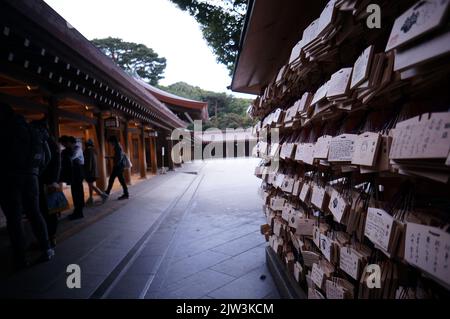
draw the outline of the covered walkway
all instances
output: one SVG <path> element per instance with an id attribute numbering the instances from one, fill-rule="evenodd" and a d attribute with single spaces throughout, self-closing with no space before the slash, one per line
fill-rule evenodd
<path id="1" fill-rule="evenodd" d="M 265 242 L 259 231 L 259 226 L 265 222 L 260 210 L 261 203 L 255 190 L 259 182 L 251 173 L 257 159 L 240 158 L 189 163 L 182 168 L 164 175 L 159 175 L 131 187 L 133 196 L 128 202 L 109 201 L 106 205 L 87 209 L 88 220 L 76 222 L 84 226 L 77 229 L 72 226 L 66 229 L 57 247 L 55 260 L 13 275 L 3 276 L 0 285 L 0 296 L 44 298 L 270 298 L 279 297 L 265 263 Z M 66 285 L 66 267 L 70 264 L 78 264 L 81 268 L 81 289 L 69 289 Z"/>

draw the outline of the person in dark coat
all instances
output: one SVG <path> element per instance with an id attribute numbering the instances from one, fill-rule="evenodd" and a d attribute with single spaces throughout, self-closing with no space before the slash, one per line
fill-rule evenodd
<path id="1" fill-rule="evenodd" d="M 72 220 L 84 218 L 83 212 L 84 204 L 84 191 L 83 187 L 84 171 L 84 158 L 80 143 L 72 136 L 62 136 L 59 141 L 65 148 L 62 153 L 62 166 L 61 181 L 70 185 L 74 207 L 74 211 L 68 218 Z"/>
<path id="2" fill-rule="evenodd" d="M 58 217 L 56 213 L 51 214 L 48 207 L 47 194 L 53 191 L 58 191 L 61 189 L 59 184 L 61 167 L 61 156 L 60 147 L 53 137 L 49 133 L 48 122 L 44 119 L 39 121 L 35 121 L 31 123 L 37 129 L 41 131 L 43 136 L 46 136 L 46 140 L 50 150 L 51 156 L 50 162 L 39 177 L 39 200 L 41 212 L 46 222 L 51 247 L 56 247 L 56 236 L 58 221 Z"/>
<path id="3" fill-rule="evenodd" d="M 58 227 L 58 218 L 57 214 L 50 214 L 47 201 L 47 193 L 54 191 L 58 191 L 61 189 L 59 183 L 61 168 L 61 151 L 59 146 L 55 139 L 50 135 L 47 119 L 41 119 L 43 120 L 31 122 L 45 137 L 50 150 L 51 158 L 47 166 L 39 177 L 39 205 L 43 216 L 47 225 L 47 229 L 51 247 L 54 248 L 56 245 L 56 231 Z"/>
<path id="4" fill-rule="evenodd" d="M 103 202 L 107 201 L 108 195 L 98 188 L 95 183 L 98 177 L 98 170 L 97 155 L 96 151 L 94 147 L 94 142 L 90 139 L 85 142 L 84 159 L 84 165 L 85 179 L 88 184 L 89 190 L 89 197 L 86 203 L 88 205 L 94 205 L 93 193 L 94 191 L 101 197 Z"/>
<path id="5" fill-rule="evenodd" d="M 108 185 L 107 189 L 105 193 L 109 195 L 113 186 L 116 177 L 118 178 L 121 185 L 123 189 L 123 194 L 117 199 L 122 200 L 129 198 L 128 188 L 124 176 L 124 171 L 126 162 L 125 153 L 120 145 L 116 136 L 111 136 L 108 140 L 114 148 L 113 164 L 113 168 L 110 176 Z"/>
<path id="6" fill-rule="evenodd" d="M 48 146 L 43 139 L 25 120 L 23 116 L 14 113 L 9 105 L 0 104 L 0 147 L 3 151 L 0 162 L 0 204 L 7 220 L 7 228 L 12 245 L 14 266 L 18 269 L 29 266 L 26 254 L 26 238 L 22 223 L 22 214 L 26 213 L 34 234 L 38 241 L 42 255 L 39 261 L 48 261 L 54 257 L 54 250 L 50 248 L 46 224 L 39 208 L 39 188 L 38 177 L 41 171 L 48 164 Z"/>

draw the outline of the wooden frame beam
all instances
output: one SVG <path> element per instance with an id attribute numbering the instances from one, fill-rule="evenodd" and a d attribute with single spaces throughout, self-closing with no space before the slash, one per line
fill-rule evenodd
<path id="1" fill-rule="evenodd" d="M 49 113 L 49 106 L 45 105 L 28 100 L 21 97 L 13 96 L 2 93 L 0 93 L 0 101 L 9 104 L 13 105 L 17 107 L 26 109 L 33 110 L 47 114 Z M 88 117 L 81 114 L 71 112 L 59 109 L 56 112 L 58 117 L 74 120 L 87 123 L 93 125 L 97 125 L 97 119 Z"/>
<path id="2" fill-rule="evenodd" d="M 81 114 L 71 112 L 59 109 L 58 108 L 57 113 L 58 117 L 79 121 L 81 122 L 85 122 L 92 125 L 97 125 L 97 119 L 88 117 Z"/>
<path id="3" fill-rule="evenodd" d="M 0 101 L 4 102 L 5 103 L 13 105 L 20 108 L 28 109 L 33 110 L 47 114 L 48 112 L 48 106 L 25 99 L 21 97 L 9 95 L 8 94 L 0 93 Z"/>
<path id="4" fill-rule="evenodd" d="M 72 92 L 63 92 L 53 95 L 56 99 L 60 100 L 65 99 L 70 99 L 80 103 L 80 104 L 92 106 L 93 107 L 93 111 L 94 113 L 98 113 L 102 111 L 97 105 L 95 99 L 86 97 Z"/>

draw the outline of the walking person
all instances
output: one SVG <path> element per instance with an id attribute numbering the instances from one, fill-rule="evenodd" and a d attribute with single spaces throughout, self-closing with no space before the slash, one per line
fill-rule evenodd
<path id="1" fill-rule="evenodd" d="M 68 141 L 69 137 L 65 135 L 59 138 L 59 142 L 64 148 L 61 152 L 61 169 L 60 174 L 59 183 L 65 183 L 70 186 L 71 185 L 72 177 L 72 159 L 71 161 L 72 154 L 72 150 L 67 147 L 63 146 L 68 144 Z"/>
<path id="2" fill-rule="evenodd" d="M 42 254 L 38 261 L 48 261 L 54 257 L 54 250 L 50 248 L 46 224 L 39 208 L 39 189 L 38 176 L 50 161 L 50 152 L 47 144 L 36 130 L 26 122 L 23 116 L 14 113 L 9 105 L 0 104 L 0 149 L 2 149 L 2 156 L 0 156 L 0 204 L 7 220 L 7 229 L 12 244 L 14 265 L 17 270 L 29 266 L 26 254 L 26 238 L 22 223 L 22 216 L 25 212 L 31 225 L 34 234 L 38 241 Z"/>
<path id="3" fill-rule="evenodd" d="M 39 203 L 41 212 L 46 222 L 50 244 L 53 249 L 56 245 L 56 236 L 58 221 L 58 213 L 49 211 L 48 201 L 48 197 L 50 193 L 61 191 L 61 187 L 58 183 L 60 179 L 61 163 L 61 154 L 59 145 L 49 133 L 48 123 L 45 119 L 38 121 L 34 121 L 31 123 L 35 128 L 41 132 L 42 136 L 44 136 L 49 148 L 51 154 L 51 158 L 47 166 L 43 171 L 39 178 Z"/>
<path id="4" fill-rule="evenodd" d="M 123 190 L 123 194 L 117 200 L 124 200 L 129 198 L 128 188 L 123 175 L 127 160 L 125 153 L 120 145 L 116 136 L 110 136 L 108 140 L 111 145 L 112 145 L 114 149 L 113 164 L 113 168 L 109 180 L 107 189 L 105 193 L 109 195 L 113 186 L 116 177 L 118 178 Z"/>
<path id="5" fill-rule="evenodd" d="M 83 180 L 84 178 L 84 158 L 82 149 L 80 143 L 72 136 L 62 136 L 59 141 L 65 148 L 62 155 L 62 163 L 63 171 L 61 175 L 64 182 L 70 184 L 74 208 L 73 214 L 69 215 L 69 219 L 74 220 L 83 218 L 84 198 Z"/>
<path id="6" fill-rule="evenodd" d="M 88 185 L 89 189 L 89 197 L 85 205 L 94 205 L 93 192 L 95 191 L 102 199 L 103 203 L 108 199 L 108 195 L 98 188 L 95 183 L 98 177 L 97 155 L 96 151 L 94 147 L 94 142 L 90 139 L 88 139 L 85 144 L 84 157 L 84 165 L 85 179 Z"/>

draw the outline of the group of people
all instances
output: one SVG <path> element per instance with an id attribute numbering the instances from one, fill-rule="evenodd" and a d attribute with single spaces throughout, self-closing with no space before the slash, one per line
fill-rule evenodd
<path id="1" fill-rule="evenodd" d="M 55 252 L 58 215 L 52 212 L 49 206 L 48 195 L 54 192 L 62 192 L 63 183 L 70 185 L 74 208 L 73 213 L 68 218 L 72 220 L 83 218 L 83 209 L 85 205 L 94 205 L 93 193 L 96 192 L 101 197 L 103 202 L 107 200 L 117 176 L 123 189 L 123 195 L 117 198 L 121 200 L 129 198 L 128 189 L 123 174 L 128 160 L 115 136 L 111 136 L 108 140 L 114 148 L 113 169 L 109 179 L 108 187 L 104 192 L 94 185 L 98 176 L 97 155 L 92 140 L 86 140 L 84 152 L 81 144 L 74 136 L 63 136 L 59 138 L 59 144 L 49 133 L 48 122 L 44 119 L 28 123 L 24 117 L 14 112 L 9 105 L 0 103 L 0 148 L 2 152 L 0 159 L 0 206 L 6 218 L 8 231 L 13 252 L 13 260 L 15 268 L 21 269 L 30 265 L 26 253 L 27 247 L 26 238 L 22 223 L 22 216 L 26 215 L 32 230 L 39 244 L 41 255 L 38 261 L 49 261 L 54 257 Z M 89 196 L 85 204 L 83 180 L 87 182 L 89 189 Z"/>
<path id="2" fill-rule="evenodd" d="M 71 190 L 74 206 L 74 211 L 68 218 L 73 220 L 83 218 L 84 196 L 83 180 L 87 181 L 89 192 L 89 197 L 86 203 L 89 206 L 94 204 L 93 193 L 97 193 L 102 199 L 104 203 L 108 198 L 116 178 L 118 178 L 123 190 L 123 195 L 118 198 L 120 200 L 129 199 L 128 188 L 124 178 L 124 171 L 126 163 L 126 157 L 116 137 L 112 136 L 108 139 L 114 149 L 114 156 L 112 157 L 114 164 L 106 191 L 104 192 L 95 185 L 98 176 L 97 155 L 95 150 L 94 143 L 91 139 L 86 140 L 84 152 L 80 143 L 72 136 L 63 136 L 58 140 L 64 148 L 61 154 L 61 175 L 60 182 L 63 182 L 71 186 Z"/>

